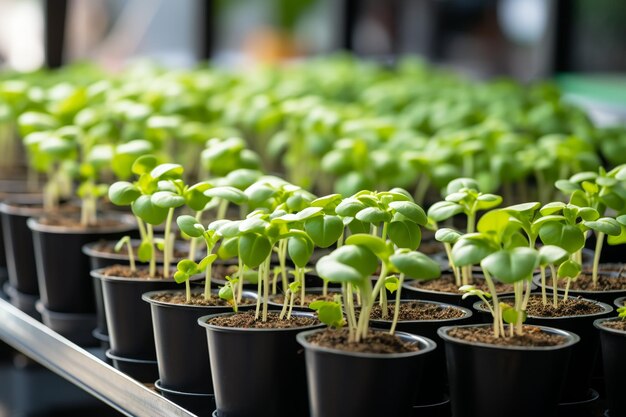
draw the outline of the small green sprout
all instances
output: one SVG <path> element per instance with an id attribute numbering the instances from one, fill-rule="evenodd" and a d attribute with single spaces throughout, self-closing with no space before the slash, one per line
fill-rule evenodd
<path id="1" fill-rule="evenodd" d="M 232 278 L 229 276 L 225 276 L 226 284 L 220 288 L 218 294 L 220 298 L 228 302 L 232 306 L 234 313 L 238 312 L 238 308 L 236 295 L 236 286 L 239 280 L 238 278 Z"/>
<path id="2" fill-rule="evenodd" d="M 130 236 L 127 235 L 121 238 L 116 244 L 114 250 L 119 253 L 126 244 L 129 259 L 130 267 L 131 272 L 136 272 L 136 267 L 133 249 Z"/>
<path id="3" fill-rule="evenodd" d="M 626 321 L 626 306 L 622 306 L 617 309 L 619 319 L 620 318 Z"/>
<path id="4" fill-rule="evenodd" d="M 340 301 L 341 295 L 335 295 L 335 301 L 316 300 L 308 305 L 313 310 L 317 311 L 318 319 L 323 323 L 333 328 L 342 328 L 345 324 L 342 306 Z"/>
<path id="5" fill-rule="evenodd" d="M 295 281 L 290 283 L 284 297 L 283 307 L 280 314 L 281 321 L 287 313 L 287 319 L 291 318 L 293 308 L 296 294 L 299 292 L 301 285 L 301 281 Z"/>

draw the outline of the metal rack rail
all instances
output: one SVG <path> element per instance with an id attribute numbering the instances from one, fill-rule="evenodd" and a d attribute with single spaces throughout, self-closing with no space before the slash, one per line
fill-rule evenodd
<path id="1" fill-rule="evenodd" d="M 194 417 L 195 415 L 163 397 L 156 392 L 115 369 L 98 357 L 99 350 L 88 351 L 67 340 L 14 306 L 4 299 L 0 297 L 0 339 L 52 371 L 121 412 L 129 416 L 150 417 Z"/>

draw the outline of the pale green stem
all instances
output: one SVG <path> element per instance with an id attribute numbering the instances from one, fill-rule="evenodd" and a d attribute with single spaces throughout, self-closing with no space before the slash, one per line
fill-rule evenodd
<path id="1" fill-rule="evenodd" d="M 553 307 L 557 309 L 558 303 L 558 289 L 557 287 L 558 283 L 558 279 L 556 271 L 556 269 L 554 265 L 550 265 L 551 275 L 552 284 L 553 288 Z"/>
<path id="2" fill-rule="evenodd" d="M 191 299 L 191 291 L 189 279 L 188 278 L 185 282 L 185 286 L 186 302 L 189 303 L 190 303 Z"/>
<path id="3" fill-rule="evenodd" d="M 283 304 L 280 315 L 279 314 L 279 319 L 282 320 L 287 312 L 288 304 L 289 297 L 291 293 L 291 290 L 288 289 L 286 293 L 284 295 L 284 299 Z"/>
<path id="4" fill-rule="evenodd" d="M 145 225 L 142 219 L 136 216 L 135 215 L 136 220 L 140 235 L 140 239 L 143 241 L 145 239 L 146 239 L 147 234 Z"/>
<path id="5" fill-rule="evenodd" d="M 391 328 L 389 333 L 393 335 L 398 321 L 400 307 L 401 293 L 400 289 L 402 288 L 403 280 L 404 282 L 405 275 L 401 273 L 399 277 L 398 288 L 396 291 L 396 297 L 395 301 L 394 312 Z"/>
<path id="6" fill-rule="evenodd" d="M 451 268 L 453 272 L 456 286 L 458 287 L 462 286 L 461 279 L 458 269 L 455 265 L 453 261 L 451 251 L 451 247 L 450 243 L 444 242 L 443 244 L 445 249 L 448 260 L 449 265 Z"/>
<path id="7" fill-rule="evenodd" d="M 371 290 L 371 283 L 369 279 L 365 280 L 364 288 L 359 288 L 359 291 L 362 292 L 363 302 L 360 313 L 357 326 L 356 338 L 356 342 L 360 342 L 360 340 L 366 338 L 368 333 L 370 312 L 373 304 L 375 295 L 380 290 L 378 289 Z"/>
<path id="8" fill-rule="evenodd" d="M 130 239 L 128 239 L 127 244 L 127 252 L 129 259 L 130 269 L 132 273 L 136 272 L 136 267 L 133 249 Z"/>
<path id="9" fill-rule="evenodd" d="M 255 320 L 258 320 L 260 314 L 260 310 L 262 298 L 261 296 L 262 292 L 263 275 L 264 275 L 263 269 L 264 267 L 264 263 L 263 263 L 259 265 L 258 269 L 257 296 L 257 300 L 255 316 Z"/>
<path id="10" fill-rule="evenodd" d="M 388 224 L 387 222 L 383 222 L 383 226 L 381 234 L 381 238 L 385 241 L 386 241 L 388 228 Z"/>
<path id="11" fill-rule="evenodd" d="M 264 288 L 263 298 L 263 302 L 262 321 L 267 322 L 268 311 L 269 289 L 270 285 L 269 284 L 269 274 L 271 258 L 271 254 L 265 262 L 266 262 L 265 269 L 264 280 L 263 278 L 264 283 L 263 290 Z"/>
<path id="12" fill-rule="evenodd" d="M 592 277 L 593 286 L 594 290 L 597 286 L 598 278 L 598 271 L 602 248 L 605 235 L 603 232 L 598 232 L 597 237 L 594 256 L 593 264 Z"/>
<path id="13" fill-rule="evenodd" d="M 174 208 L 170 208 L 167 215 L 165 227 L 164 238 L 164 244 L 163 257 L 164 261 L 163 270 L 163 274 L 164 278 L 169 278 L 170 274 L 170 266 L 172 253 L 171 230 L 171 224 L 173 220 Z"/>
<path id="14" fill-rule="evenodd" d="M 289 284 L 288 281 L 287 269 L 286 265 L 287 249 L 287 241 L 288 240 L 284 239 L 279 242 L 279 258 L 280 270 L 282 281 L 283 291 L 287 290 Z"/>
<path id="15" fill-rule="evenodd" d="M 544 266 L 540 266 L 541 280 L 541 284 L 542 300 L 544 307 L 548 302 L 547 298 L 546 283 L 546 271 Z"/>
<path id="16" fill-rule="evenodd" d="M 570 288 L 570 284 L 571 286 L 572 279 L 568 277 L 566 280 L 566 286 L 563 298 L 565 302 L 566 301 L 568 300 L 568 295 Z"/>
<path id="17" fill-rule="evenodd" d="M 294 305 L 295 299 L 295 293 L 291 293 L 289 307 L 289 308 L 287 316 L 288 321 L 291 317 Z"/>
<path id="18" fill-rule="evenodd" d="M 323 286 L 322 290 L 323 296 L 326 296 L 328 292 L 328 280 L 323 279 Z"/>
<path id="19" fill-rule="evenodd" d="M 218 206 L 218 210 L 216 215 L 217 219 L 217 220 L 221 220 L 225 218 L 226 213 L 229 202 L 229 201 L 225 199 L 221 200 Z"/>
<path id="20" fill-rule="evenodd" d="M 156 255 L 154 245 L 154 240 L 153 227 L 150 223 L 146 225 L 147 231 L 147 238 L 150 244 L 151 248 L 151 253 L 152 253 L 149 264 L 149 277 L 154 278 L 156 274 Z"/>
<path id="21" fill-rule="evenodd" d="M 351 304 L 349 300 L 352 298 L 351 290 L 348 289 L 350 284 L 344 283 L 342 285 L 342 289 L 347 320 L 348 324 L 349 334 L 349 340 L 354 340 L 354 332 L 356 328 L 356 324 L 354 308 L 353 304 Z"/>
<path id="22" fill-rule="evenodd" d="M 492 294 L 492 298 L 494 314 L 494 321 L 493 325 L 494 335 L 496 338 L 500 337 L 500 329 L 502 321 L 498 297 L 495 286 L 487 270 L 483 269 L 483 273 L 490 292 Z"/>
<path id="23" fill-rule="evenodd" d="M 244 269 L 243 262 L 240 257 L 238 260 L 238 268 L 237 275 L 239 280 L 238 282 L 237 303 L 241 303 L 242 298 L 243 294 L 244 274 Z"/>
<path id="24" fill-rule="evenodd" d="M 304 301 L 306 292 L 305 275 L 304 268 L 301 268 L 297 267 L 296 270 L 298 271 L 298 275 L 300 280 L 300 287 L 301 295 L 300 293 L 301 301 L 301 306 L 304 306 Z"/>
<path id="25" fill-rule="evenodd" d="M 414 195 L 414 199 L 417 204 L 422 205 L 430 184 L 430 179 L 427 175 L 423 174 L 419 178 Z"/>

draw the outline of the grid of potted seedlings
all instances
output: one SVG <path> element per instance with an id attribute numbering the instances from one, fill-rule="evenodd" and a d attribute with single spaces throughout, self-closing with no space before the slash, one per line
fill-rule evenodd
<path id="1" fill-rule="evenodd" d="M 200 415 L 235 416 L 477 416 L 582 415 L 597 406 L 600 377 L 604 377 L 610 416 L 620 416 L 626 407 L 618 389 L 623 369 L 625 274 L 622 249 L 610 250 L 626 242 L 626 166 L 601 169 L 600 160 L 623 164 L 623 130 L 595 128 L 579 110 L 561 102 L 557 90 L 541 84 L 527 89 L 507 82 L 471 83 L 407 59 L 391 69 L 342 57 L 248 74 L 225 74 L 214 68 L 169 73 L 153 67 L 134 68 L 113 79 L 94 69 L 70 67 L 41 82 L 35 73 L 0 83 L 0 146 L 13 156 L 13 130 L 19 130 L 29 166 L 19 193 L 3 194 L 0 207 L 9 279 L 6 289 L 13 303 L 81 346 L 101 342 L 112 365 Z M 420 207 L 442 188 L 444 200 Z M 619 307 L 620 317 L 611 317 L 612 305 Z M 601 341 L 603 373 L 597 359 Z"/>

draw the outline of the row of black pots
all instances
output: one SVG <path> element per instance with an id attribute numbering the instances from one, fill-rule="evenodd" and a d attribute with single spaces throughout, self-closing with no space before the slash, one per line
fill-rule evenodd
<path id="1" fill-rule="evenodd" d="M 626 331 L 621 331 L 605 327 L 604 323 L 612 319 L 606 318 L 595 320 L 594 326 L 599 330 L 602 356 L 606 395 L 608 411 L 605 415 L 611 417 L 626 416 L 626 398 L 623 392 L 623 386 L 624 372 L 626 369 Z M 616 305 L 623 306 L 625 298 L 623 297 L 615 301 Z"/>

